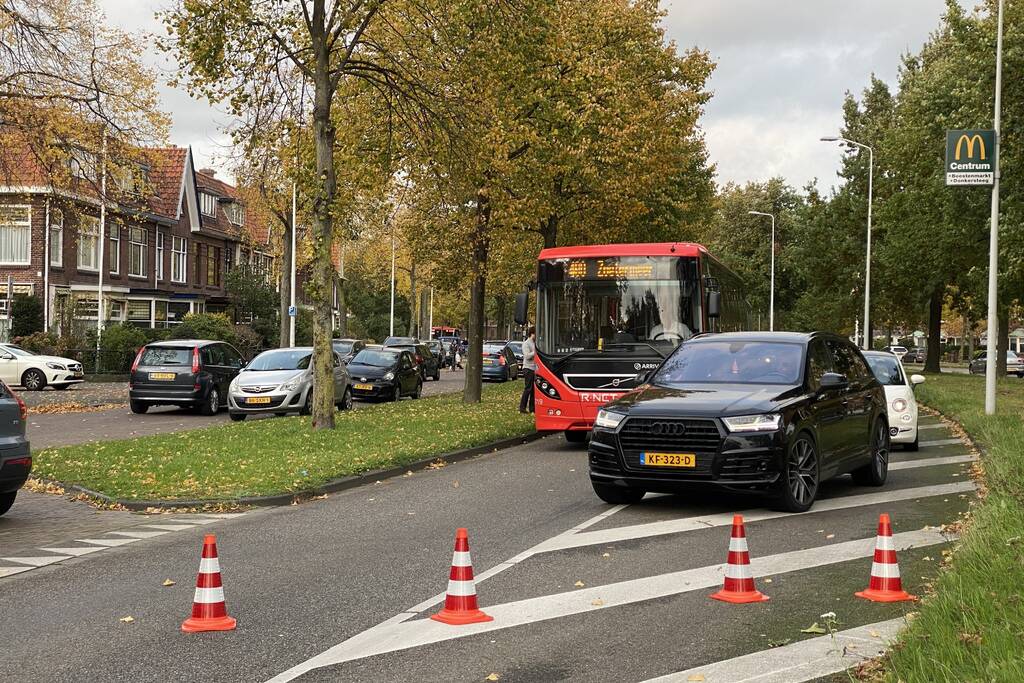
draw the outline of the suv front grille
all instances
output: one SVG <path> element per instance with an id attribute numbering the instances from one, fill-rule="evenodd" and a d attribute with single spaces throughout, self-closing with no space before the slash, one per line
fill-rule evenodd
<path id="1" fill-rule="evenodd" d="M 721 437 L 717 424 L 710 419 L 665 418 L 628 417 L 619 433 L 619 441 L 626 468 L 648 472 L 669 471 L 691 474 L 710 474 L 714 459 L 719 449 Z M 696 453 L 696 467 L 683 470 L 645 467 L 640 465 L 640 455 L 644 452 Z"/>

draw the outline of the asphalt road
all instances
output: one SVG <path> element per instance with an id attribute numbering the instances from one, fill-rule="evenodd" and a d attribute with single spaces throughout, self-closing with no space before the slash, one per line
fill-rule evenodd
<path id="1" fill-rule="evenodd" d="M 925 430 L 921 453 L 895 453 L 888 483 L 880 489 L 864 489 L 844 477 L 828 483 L 813 512 L 801 515 L 776 514 L 759 499 L 723 493 L 649 497 L 635 506 L 607 506 L 593 496 L 586 474 L 586 451 L 557 437 L 294 506 L 253 511 L 236 518 L 218 519 L 0 579 L 0 632 L 10 634 L 0 652 L 0 681 L 154 680 L 301 681 L 482 681 L 497 673 L 501 681 L 639 681 L 683 671 L 680 680 L 735 681 L 744 660 L 733 659 L 751 654 L 760 673 L 782 665 L 789 671 L 772 681 L 811 680 L 827 674 L 818 668 L 793 668 L 832 642 L 799 632 L 834 611 L 841 631 L 865 626 L 848 640 L 846 664 L 876 653 L 913 603 L 877 604 L 852 596 L 867 585 L 878 514 L 892 514 L 905 589 L 920 593 L 936 571 L 946 541 L 935 526 L 954 521 L 971 497 L 967 449 L 938 425 Z M 235 632 L 185 636 L 177 629 L 189 613 L 202 533 L 217 532 L 228 612 L 239 620 Z M 454 627 L 427 620 L 447 582 L 456 527 L 468 527 L 481 607 L 496 617 L 490 624 Z M 748 519 L 747 534 L 758 585 L 772 600 L 752 605 L 730 605 L 707 598 L 720 585 L 732 513 L 742 511 Z"/>
<path id="2" fill-rule="evenodd" d="M 29 414 L 27 432 L 33 449 L 38 449 L 97 441 L 129 438 L 148 435 L 197 429 L 229 421 L 227 411 L 223 410 L 216 416 L 203 416 L 190 411 L 171 407 L 157 407 L 142 415 L 132 414 L 127 406 L 98 411 L 37 414 Z M 442 371 L 440 381 L 428 381 L 424 384 L 423 395 L 428 396 L 444 393 L 461 391 L 464 383 L 464 370 L 454 372 Z M 356 406 L 361 409 L 375 404 L 356 400 Z M 118 385 L 126 395 L 128 385 Z M 250 419 L 272 419 L 272 415 L 267 417 Z"/>

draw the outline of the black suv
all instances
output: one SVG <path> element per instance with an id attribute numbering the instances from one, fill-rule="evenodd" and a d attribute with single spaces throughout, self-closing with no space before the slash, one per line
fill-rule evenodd
<path id="1" fill-rule="evenodd" d="M 886 481 L 889 453 L 889 435 L 884 391 L 858 349 L 845 338 L 826 333 L 805 334 L 776 332 L 700 335 L 680 345 L 638 389 L 610 403 L 598 412 L 589 448 L 590 477 L 596 494 L 603 500 L 612 504 L 637 503 L 647 491 L 674 493 L 693 485 L 715 485 L 741 491 L 760 490 L 774 495 L 780 508 L 797 513 L 811 508 L 823 479 L 850 472 L 858 484 L 880 486 Z"/>
<path id="2" fill-rule="evenodd" d="M 426 343 L 419 342 L 413 343 L 397 343 L 386 343 L 384 348 L 397 349 L 407 351 L 413 356 L 416 365 L 419 371 L 421 379 L 425 382 L 428 377 L 436 381 L 440 379 L 441 362 L 439 358 L 432 353 L 429 347 Z"/>
<path id="3" fill-rule="evenodd" d="M 144 413 L 153 405 L 172 405 L 197 409 L 204 415 L 215 415 L 226 403 L 229 385 L 245 364 L 240 353 L 232 346 L 223 342 L 203 340 L 171 340 L 149 344 L 140 350 L 132 366 L 129 387 L 130 407 L 133 413 Z"/>

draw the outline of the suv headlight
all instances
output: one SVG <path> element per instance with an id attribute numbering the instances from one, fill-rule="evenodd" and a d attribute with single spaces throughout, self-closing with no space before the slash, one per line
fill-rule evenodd
<path id="1" fill-rule="evenodd" d="M 395 376 L 393 372 L 388 372 L 382 376 L 385 381 L 389 381 L 393 380 Z"/>
<path id="2" fill-rule="evenodd" d="M 595 426 L 611 429 L 615 429 L 622 421 L 627 416 L 624 414 L 610 411 L 604 409 L 600 409 L 595 420 Z"/>
<path id="3" fill-rule="evenodd" d="M 46 362 L 46 366 L 51 369 L 65 371 L 67 370 L 66 366 L 62 364 L 54 362 Z"/>
<path id="4" fill-rule="evenodd" d="M 297 377 L 279 386 L 279 391 L 293 391 L 299 388 L 302 381 L 302 377 Z"/>
<path id="5" fill-rule="evenodd" d="M 760 414 L 756 415 L 741 416 L 722 418 L 723 422 L 730 432 L 760 432 L 773 431 L 778 429 L 781 423 L 781 414 Z"/>
<path id="6" fill-rule="evenodd" d="M 908 404 L 906 400 L 902 398 L 897 398 L 892 401 L 891 406 L 893 410 L 900 413 L 904 412 L 907 408 Z"/>

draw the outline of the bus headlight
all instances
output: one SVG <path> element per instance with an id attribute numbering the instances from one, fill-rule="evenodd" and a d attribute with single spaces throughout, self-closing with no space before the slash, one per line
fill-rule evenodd
<path id="1" fill-rule="evenodd" d="M 616 429 L 618 426 L 626 416 L 625 414 L 615 412 L 603 409 L 599 410 L 595 420 L 595 426 L 610 429 Z"/>

